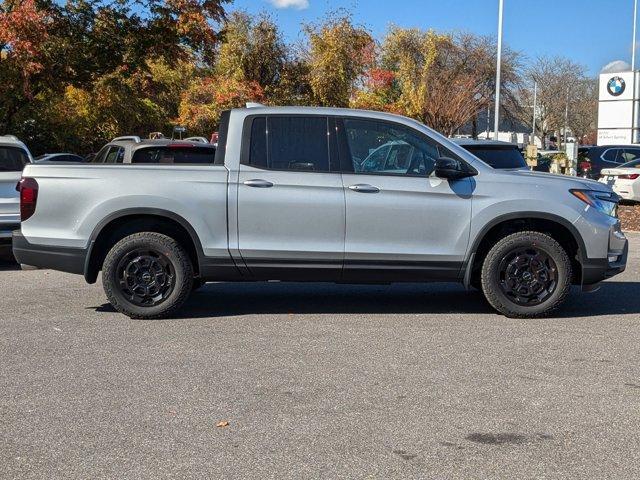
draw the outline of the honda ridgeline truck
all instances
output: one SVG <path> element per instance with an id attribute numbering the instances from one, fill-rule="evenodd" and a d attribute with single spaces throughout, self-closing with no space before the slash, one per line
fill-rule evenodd
<path id="1" fill-rule="evenodd" d="M 200 155 L 195 163 L 179 163 L 178 156 L 154 163 L 115 163 L 26 165 L 20 185 L 22 228 L 13 235 L 14 256 L 23 264 L 80 274 L 93 284 L 101 271 L 105 295 L 117 310 L 133 318 L 157 318 L 175 314 L 195 286 L 207 281 L 301 281 L 355 283 L 450 281 L 481 289 L 491 306 L 510 317 L 536 317 L 549 314 L 565 300 L 573 283 L 592 291 L 600 281 L 625 270 L 628 245 L 617 218 L 617 195 L 606 185 L 589 180 L 516 169 L 496 170 L 431 129 L 411 119 L 385 113 L 344 109 L 261 107 L 229 110 L 222 115 L 218 148 L 210 157 Z M 166 148 L 193 148 L 177 144 Z"/>

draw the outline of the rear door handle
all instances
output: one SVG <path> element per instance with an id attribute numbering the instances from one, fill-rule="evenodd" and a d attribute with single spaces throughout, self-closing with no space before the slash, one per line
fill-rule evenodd
<path id="1" fill-rule="evenodd" d="M 369 184 L 356 184 L 354 185 L 350 185 L 348 188 L 356 192 L 363 193 L 377 193 L 381 190 L 377 187 Z"/>
<path id="2" fill-rule="evenodd" d="M 268 188 L 273 186 L 273 183 L 265 180 L 259 179 L 253 179 L 242 182 L 246 185 L 246 186 L 259 188 Z"/>

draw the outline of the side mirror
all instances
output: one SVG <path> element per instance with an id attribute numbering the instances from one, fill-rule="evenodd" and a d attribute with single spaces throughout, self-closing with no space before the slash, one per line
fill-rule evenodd
<path id="1" fill-rule="evenodd" d="M 456 180 L 472 176 L 477 175 L 477 171 L 476 171 L 459 160 L 447 157 L 442 157 L 437 159 L 434 173 L 436 177 L 452 180 Z"/>

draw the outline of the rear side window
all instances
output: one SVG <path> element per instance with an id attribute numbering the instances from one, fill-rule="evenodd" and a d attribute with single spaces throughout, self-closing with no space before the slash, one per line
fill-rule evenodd
<path id="1" fill-rule="evenodd" d="M 602 154 L 602 158 L 606 161 L 610 162 L 619 163 L 618 158 L 619 149 L 611 148 L 613 149 L 609 149 Z"/>
<path id="2" fill-rule="evenodd" d="M 0 172 L 7 172 L 22 171 L 24 166 L 29 162 L 28 154 L 21 148 L 5 146 L 0 146 Z"/>
<path id="3" fill-rule="evenodd" d="M 200 147 L 188 145 L 179 145 L 177 146 L 169 146 L 142 148 L 135 151 L 132 158 L 132 163 L 175 164 L 214 164 L 215 149 L 208 147 Z"/>
<path id="4" fill-rule="evenodd" d="M 114 164 L 115 163 L 123 163 L 124 155 L 124 147 L 111 147 L 108 152 L 104 161 L 104 163 Z"/>
<path id="5" fill-rule="evenodd" d="M 290 171 L 329 172 L 329 154 L 327 118 L 318 116 L 301 117 L 273 116 L 275 117 L 260 117 L 254 118 L 251 124 L 247 163 L 252 166 L 259 168 Z"/>
<path id="6" fill-rule="evenodd" d="M 98 153 L 91 161 L 91 163 L 107 163 L 112 164 L 119 163 L 123 163 L 124 155 L 124 148 L 117 146 L 111 146 L 107 145 L 101 149 Z"/>
<path id="7" fill-rule="evenodd" d="M 104 163 L 105 161 L 106 156 L 109 151 L 110 147 L 109 146 L 105 146 L 89 161 L 92 163 Z"/>
<path id="8" fill-rule="evenodd" d="M 636 168 L 640 169 L 640 159 L 636 159 L 638 160 L 631 161 L 627 163 L 622 164 L 621 167 L 622 168 Z"/>
<path id="9" fill-rule="evenodd" d="M 525 159 L 517 148 L 491 147 L 486 147 L 464 146 L 468 151 L 482 160 L 493 168 L 498 169 L 511 169 L 527 167 Z"/>
<path id="10" fill-rule="evenodd" d="M 625 148 L 623 152 L 622 152 L 620 156 L 620 160 L 624 163 L 631 162 L 640 158 L 640 149 L 630 148 Z"/>

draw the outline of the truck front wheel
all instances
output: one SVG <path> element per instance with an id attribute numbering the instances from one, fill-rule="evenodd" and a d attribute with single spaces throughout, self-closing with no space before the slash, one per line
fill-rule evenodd
<path id="1" fill-rule="evenodd" d="M 494 245 L 484 259 L 481 275 L 482 290 L 487 300 L 494 308 L 508 317 L 527 318 L 546 316 L 562 304 L 571 290 L 572 268 L 570 259 L 563 247 L 553 238 L 542 233 L 531 231 L 513 233 L 503 238 Z"/>
<path id="2" fill-rule="evenodd" d="M 130 235 L 117 242 L 108 253 L 104 261 L 102 271 L 103 286 L 108 299 L 116 310 L 132 318 L 141 319 L 150 319 L 168 317 L 178 309 L 186 300 L 191 292 L 193 279 L 193 267 L 188 254 L 178 242 L 169 236 L 153 232 L 142 232 Z"/>

